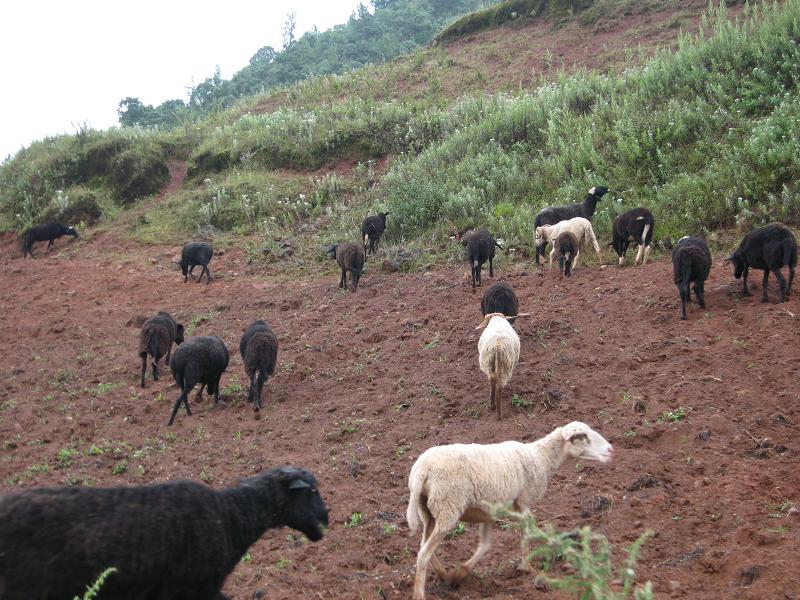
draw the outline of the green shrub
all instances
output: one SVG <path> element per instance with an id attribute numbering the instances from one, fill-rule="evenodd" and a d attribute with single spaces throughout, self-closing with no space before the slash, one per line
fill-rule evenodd
<path id="1" fill-rule="evenodd" d="M 40 213 L 37 219 L 39 223 L 54 222 L 69 225 L 76 225 L 80 223 L 90 226 L 98 222 L 102 215 L 102 210 L 97 200 L 96 194 L 92 191 L 80 186 L 76 186 L 68 189 L 62 196 L 68 199 L 62 205 L 57 202 L 53 203 Z"/>
<path id="2" fill-rule="evenodd" d="M 115 157 L 110 167 L 109 180 L 112 189 L 117 197 L 124 203 L 130 203 L 141 197 L 149 195 L 160 190 L 169 181 L 169 169 L 161 149 L 151 145 L 126 149 Z"/>

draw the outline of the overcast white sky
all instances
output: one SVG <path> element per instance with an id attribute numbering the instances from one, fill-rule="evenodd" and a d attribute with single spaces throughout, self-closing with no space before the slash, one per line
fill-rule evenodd
<path id="1" fill-rule="evenodd" d="M 0 95 L 0 162 L 35 140 L 61 133 L 74 133 L 76 125 L 88 122 L 92 127 L 104 129 L 118 124 L 116 109 L 120 100 L 129 96 L 138 97 L 143 103 L 155 105 L 172 98 L 187 99 L 187 88 L 213 75 L 216 64 L 226 80 L 248 63 L 250 57 L 264 45 L 282 48 L 282 29 L 288 13 L 297 13 L 296 38 L 316 25 L 320 32 L 347 20 L 359 2 L 355 0 L 228 0 L 216 2 L 173 0 L 99 1 L 7 0 L 0 5 L 0 76 L 3 80 Z"/>

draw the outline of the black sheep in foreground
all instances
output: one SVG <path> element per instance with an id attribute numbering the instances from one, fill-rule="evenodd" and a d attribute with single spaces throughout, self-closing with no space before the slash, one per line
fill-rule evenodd
<path id="1" fill-rule="evenodd" d="M 0 497 L 0 599 L 5 600 L 71 600 L 82 595 L 88 586 L 108 567 L 116 568 L 101 587 L 97 600 L 227 600 L 221 590 L 227 576 L 234 570 L 249 547 L 269 529 L 287 526 L 302 532 L 312 541 L 319 541 L 328 522 L 328 511 L 318 492 L 316 479 L 307 471 L 294 467 L 278 467 L 244 480 L 234 487 L 216 490 L 201 482 L 179 481 L 143 486 L 123 486 L 110 488 L 72 487 L 36 488 L 12 492 Z"/>
<path id="2" fill-rule="evenodd" d="M 650 253 L 655 223 L 654 215 L 648 208 L 640 207 L 627 211 L 616 217 L 613 223 L 613 236 L 611 244 L 618 255 L 620 267 L 624 265 L 625 255 L 630 244 L 634 243 L 640 245 L 635 260 L 635 266 L 646 263 Z"/>
<path id="3" fill-rule="evenodd" d="M 747 281 L 749 267 L 764 270 L 762 301 L 767 303 L 768 297 L 768 279 L 770 270 L 774 273 L 780 285 L 779 303 L 783 303 L 790 292 L 795 273 L 797 262 L 797 245 L 795 237 L 791 231 L 781 224 L 772 224 L 750 231 L 743 239 L 736 250 L 729 258 L 734 265 L 734 276 L 738 279 L 743 276 L 743 295 L 750 296 Z M 789 270 L 788 285 L 780 269 L 787 266 Z"/>
<path id="4" fill-rule="evenodd" d="M 169 366 L 171 350 L 173 342 L 179 346 L 184 340 L 184 326 L 176 322 L 172 316 L 160 310 L 155 316 L 149 318 L 141 327 L 139 344 L 139 354 L 142 360 L 141 379 L 141 387 L 144 388 L 148 353 L 152 358 L 152 365 L 153 379 L 158 382 L 159 376 L 158 362 L 162 356 L 165 356 L 165 364 Z"/>
<path id="5" fill-rule="evenodd" d="M 681 300 L 681 319 L 686 321 L 686 303 L 691 301 L 690 283 L 694 281 L 694 290 L 701 308 L 705 308 L 704 291 L 704 283 L 710 272 L 712 258 L 706 242 L 702 238 L 691 236 L 685 236 L 679 240 L 672 250 L 672 255 L 674 282 L 678 287 Z"/>
<path id="6" fill-rule="evenodd" d="M 492 313 L 501 313 L 508 318 L 509 323 L 513 323 L 518 315 L 519 301 L 512 287 L 504 281 L 493 283 L 486 291 L 481 300 L 481 312 L 483 316 Z"/>
<path id="7" fill-rule="evenodd" d="M 386 226 L 386 218 L 389 212 L 384 212 L 372 216 L 366 217 L 362 223 L 361 231 L 363 242 L 363 248 L 366 255 L 368 252 L 373 255 L 377 249 L 378 243 L 381 236 L 385 230 Z"/>
<path id="8" fill-rule="evenodd" d="M 570 232 L 564 231 L 557 236 L 554 245 L 559 266 L 559 277 L 565 276 L 570 278 L 572 269 L 579 253 L 580 244 L 576 236 Z"/>
<path id="9" fill-rule="evenodd" d="M 556 223 L 576 217 L 583 217 L 590 221 L 595 212 L 597 203 L 610 189 L 605 186 L 595 186 L 590 188 L 582 203 L 552 207 L 547 207 L 543 209 L 535 216 L 534 225 L 534 230 L 543 225 L 555 225 Z M 547 245 L 546 241 L 536 247 L 536 265 L 539 266 L 539 257 L 544 256 Z"/>
<path id="10" fill-rule="evenodd" d="M 479 229 L 470 234 L 466 246 L 467 258 L 470 265 L 473 288 L 481 285 L 481 269 L 483 264 L 488 260 L 489 264 L 489 276 L 493 278 L 493 261 L 495 254 L 495 247 L 503 249 L 497 242 L 493 236 L 485 229 Z"/>
<path id="11" fill-rule="evenodd" d="M 21 243 L 23 252 L 23 258 L 30 254 L 31 258 L 35 258 L 32 251 L 33 243 L 40 241 L 48 241 L 47 249 L 54 245 L 54 241 L 62 236 L 67 235 L 74 237 L 79 237 L 78 233 L 74 227 L 69 227 L 56 223 L 47 223 L 30 228 L 24 232 L 21 239 Z"/>
<path id="12" fill-rule="evenodd" d="M 263 387 L 269 376 L 273 374 L 277 363 L 278 343 L 277 337 L 271 328 L 262 320 L 255 320 L 246 330 L 240 341 L 240 353 L 243 359 L 246 373 L 250 381 L 248 396 L 248 402 L 254 402 L 256 411 L 261 410 L 261 396 Z"/>
<path id="13" fill-rule="evenodd" d="M 326 253 L 332 258 L 336 260 L 341 270 L 341 275 L 339 287 L 342 289 L 347 289 L 347 273 L 351 273 L 352 292 L 356 291 L 361 275 L 365 261 L 365 253 L 363 249 L 360 245 L 351 243 L 339 243 L 326 248 Z"/>
<path id="14" fill-rule="evenodd" d="M 210 244 L 203 242 L 190 242 L 183 247 L 182 252 L 181 259 L 179 263 L 184 279 L 185 284 L 188 280 L 188 276 L 192 274 L 195 266 L 201 266 L 202 270 L 197 282 L 200 283 L 204 272 L 207 277 L 207 284 L 210 284 L 211 275 L 208 265 L 213 255 L 213 250 Z"/>
<path id="15" fill-rule="evenodd" d="M 178 346 L 171 358 L 170 365 L 171 371 L 176 383 L 181 390 L 181 394 L 174 405 L 168 425 L 172 425 L 180 405 L 184 404 L 187 414 L 191 416 L 188 400 L 188 394 L 198 382 L 202 385 L 197 396 L 202 396 L 203 385 L 210 394 L 214 394 L 215 406 L 219 401 L 219 381 L 229 362 L 229 353 L 223 341 L 218 336 L 200 336 L 191 339 Z"/>

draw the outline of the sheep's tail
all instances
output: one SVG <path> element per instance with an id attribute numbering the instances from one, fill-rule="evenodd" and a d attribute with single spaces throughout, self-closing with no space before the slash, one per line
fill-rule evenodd
<path id="1" fill-rule="evenodd" d="M 420 516 L 420 498 L 423 491 L 426 478 L 424 474 L 418 469 L 413 468 L 410 475 L 409 486 L 410 492 L 409 503 L 406 514 L 410 532 L 412 533 L 416 532 L 422 522 Z"/>
<path id="2" fill-rule="evenodd" d="M 156 361 L 158 350 L 158 340 L 156 335 L 151 332 L 149 337 L 148 342 L 147 352 L 152 356 L 154 361 Z"/>
<path id="3" fill-rule="evenodd" d="M 369 235 L 365 232 L 363 235 L 363 245 L 366 246 L 368 245 L 369 237 Z"/>
<path id="4" fill-rule="evenodd" d="M 641 245 L 643 246 L 647 244 L 647 239 L 648 233 L 650 229 L 650 224 L 646 223 L 644 226 L 641 241 Z"/>
<path id="5" fill-rule="evenodd" d="M 787 237 L 782 241 L 783 255 L 783 261 L 782 266 L 789 266 L 793 264 L 793 259 L 795 255 L 796 251 L 796 247 L 791 238 Z"/>

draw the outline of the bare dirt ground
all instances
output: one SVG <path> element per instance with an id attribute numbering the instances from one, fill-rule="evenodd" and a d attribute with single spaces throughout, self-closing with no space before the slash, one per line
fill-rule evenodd
<path id="1" fill-rule="evenodd" d="M 4 282 L 0 324 L 3 395 L 0 404 L 0 481 L 3 489 L 56 484 L 97 485 L 142 484 L 178 478 L 203 479 L 216 488 L 285 462 L 305 466 L 317 474 L 333 523 L 325 539 L 313 545 L 283 529 L 266 533 L 228 580 L 225 589 L 233 598 L 250 600 L 260 590 L 269 598 L 409 598 L 419 537 L 410 537 L 404 518 L 409 467 L 424 449 L 440 443 L 532 440 L 569 421 L 583 419 L 617 447 L 616 461 L 607 467 L 566 464 L 555 479 L 537 515 L 563 529 L 589 524 L 622 546 L 650 527 L 657 535 L 645 545 L 639 576 L 653 581 L 660 598 L 797 598 L 800 593 L 800 519 L 788 506 L 800 504 L 798 465 L 800 305 L 796 294 L 786 304 L 760 303 L 758 294 L 741 300 L 729 269 L 718 255 L 707 285 L 707 310 L 691 305 L 688 322 L 678 320 L 678 299 L 669 262 L 663 259 L 642 268 L 579 268 L 569 281 L 501 261 L 495 277 L 513 284 L 529 317 L 518 321 L 523 356 L 505 399 L 507 416 L 499 422 L 487 409 L 488 386 L 476 363 L 480 294 L 471 294 L 461 269 L 403 275 L 379 273 L 373 260 L 355 295 L 337 290 L 338 273 L 286 282 L 245 273 L 245 255 L 235 248 L 212 260 L 213 284 L 184 283 L 171 261 L 180 247 L 143 247 L 102 234 L 86 240 L 58 241 L 59 248 L 34 260 L 21 260 L 12 235 L 0 238 L 0 273 Z M 165 426 L 177 393 L 168 375 L 139 389 L 138 325 L 157 309 L 168 309 L 195 334 L 220 334 L 231 350 L 232 361 L 222 383 L 224 403 L 193 402 L 193 417 L 180 413 L 174 427 Z M 497 528 L 494 548 L 458 591 L 429 578 L 429 597 L 453 599 L 559 597 L 535 591 L 531 577 L 517 574 L 518 533 Z M 236 347 L 246 324 L 264 317 L 280 335 L 279 370 L 265 389 L 265 409 L 258 421 L 244 398 L 246 380 Z M 464 534 L 447 541 L 440 554 L 449 566 L 468 557 L 478 538 L 470 526 Z M 346 526 L 356 511 L 364 517 L 360 525 Z M 510 407 L 512 393 L 524 406 Z"/>

